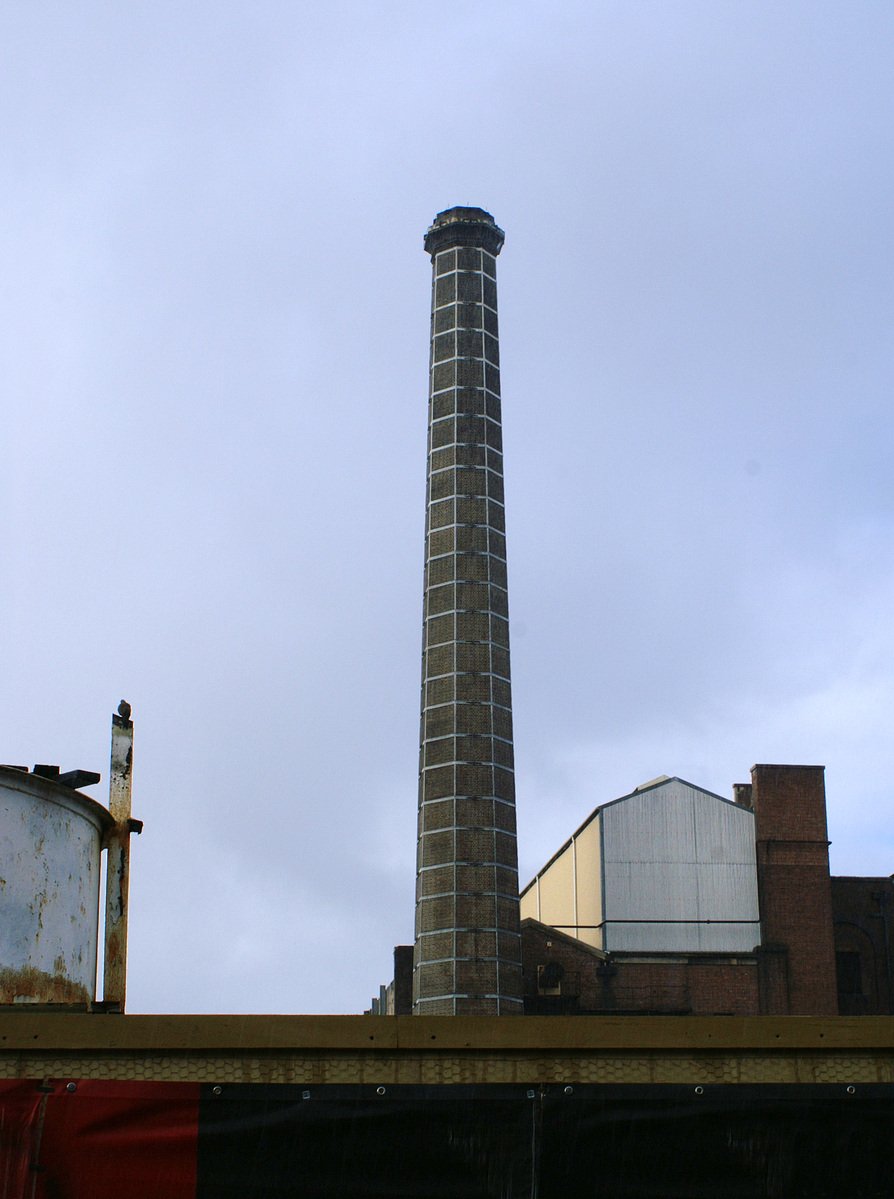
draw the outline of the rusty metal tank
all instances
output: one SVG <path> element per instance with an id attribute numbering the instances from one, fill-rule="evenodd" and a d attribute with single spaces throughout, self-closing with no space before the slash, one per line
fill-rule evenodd
<path id="1" fill-rule="evenodd" d="M 102 805 L 76 789 L 81 777 L 91 782 L 98 777 L 75 772 L 59 778 L 29 772 L 23 768 L 0 766 L 0 1004 L 91 1004 L 95 997 L 98 946 L 101 854 L 106 833 L 115 826 L 111 814 Z"/>

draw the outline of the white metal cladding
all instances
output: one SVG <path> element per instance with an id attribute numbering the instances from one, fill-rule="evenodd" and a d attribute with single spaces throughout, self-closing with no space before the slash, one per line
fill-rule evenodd
<path id="1" fill-rule="evenodd" d="M 605 945 L 606 950 L 747 952 L 760 942 L 753 813 L 678 779 L 672 779 L 602 808 Z"/>
<path id="2" fill-rule="evenodd" d="M 94 996 L 97 955 L 102 808 L 91 799 L 25 772 L 0 771 L 0 973 L 22 976 L 35 971 L 46 978 L 23 981 L 12 1002 L 36 1002 L 47 998 L 42 989 L 54 980 L 66 980 L 82 990 L 85 998 Z"/>

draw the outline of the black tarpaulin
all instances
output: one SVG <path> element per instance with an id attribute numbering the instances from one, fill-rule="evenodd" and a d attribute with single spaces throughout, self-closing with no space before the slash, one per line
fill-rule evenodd
<path id="1" fill-rule="evenodd" d="M 894 1193 L 894 1086 L 758 1085 L 693 1086 L 588 1084 L 563 1086 L 236 1086 L 204 1089 L 199 1108 L 198 1199 L 226 1199 L 237 1196 L 331 1198 L 429 1196 L 433 1199 L 571 1199 L 601 1196 L 631 1199 L 707 1199 L 887 1197 Z"/>

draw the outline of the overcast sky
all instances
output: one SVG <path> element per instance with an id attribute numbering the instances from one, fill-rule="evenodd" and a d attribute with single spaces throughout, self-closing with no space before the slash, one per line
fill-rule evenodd
<path id="1" fill-rule="evenodd" d="M 520 862 L 523 884 L 593 808 L 664 772 L 728 796 L 754 762 L 825 763 L 834 873 L 889 874 L 894 868 L 894 474 L 892 470 L 892 209 L 894 205 L 894 9 L 888 0 L 624 0 L 396 2 L 7 0 L 0 11 L 0 316 L 5 450 L 0 489 L 1 760 L 102 770 L 106 801 L 109 715 L 126 696 L 136 723 L 135 812 L 147 825 L 134 847 L 128 1008 L 133 1011 L 360 1012 L 391 973 L 391 946 L 412 940 L 430 271 L 421 236 L 438 211 L 458 203 L 485 206 L 507 232 L 499 267 Z"/>

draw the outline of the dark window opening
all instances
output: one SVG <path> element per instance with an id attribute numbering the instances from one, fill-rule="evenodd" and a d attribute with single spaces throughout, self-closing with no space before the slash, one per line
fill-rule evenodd
<path id="1" fill-rule="evenodd" d="M 861 960 L 860 952 L 852 951 L 837 951 L 836 956 L 836 963 L 838 986 L 839 993 L 843 995 L 863 995 L 862 981 Z"/>

